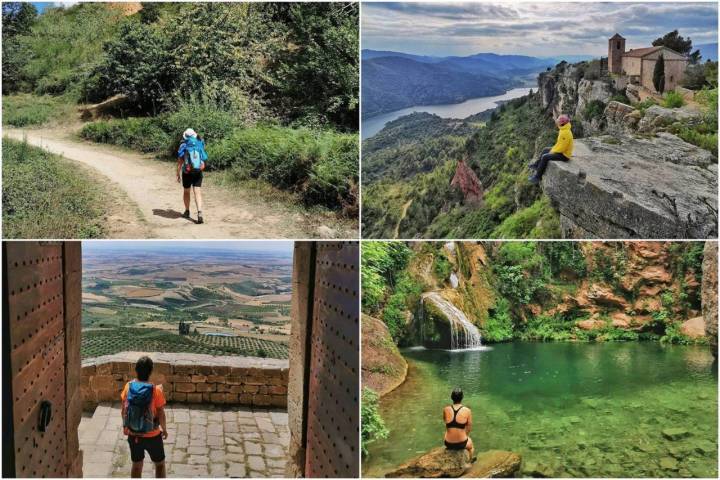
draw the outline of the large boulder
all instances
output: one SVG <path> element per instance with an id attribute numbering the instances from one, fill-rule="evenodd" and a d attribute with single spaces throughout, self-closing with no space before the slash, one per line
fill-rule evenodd
<path id="1" fill-rule="evenodd" d="M 705 325 L 703 317 L 696 317 L 684 321 L 680 327 L 680 331 L 685 335 L 691 338 L 700 338 L 705 336 Z"/>
<path id="2" fill-rule="evenodd" d="M 628 135 L 603 136 L 576 140 L 574 153 L 570 162 L 551 162 L 543 178 L 543 190 L 560 214 L 563 238 L 711 238 L 717 236 L 717 161 L 711 153 L 688 143 L 669 133 L 661 133 L 653 138 L 640 138 Z"/>
<path id="3" fill-rule="evenodd" d="M 702 119 L 703 115 L 701 111 L 687 107 L 679 108 L 667 108 L 657 105 L 653 105 L 647 109 L 642 117 L 639 121 L 637 127 L 638 132 L 646 134 L 653 134 L 676 122 L 681 122 L 686 125 L 691 125 L 699 123 Z"/>
<path id="4" fill-rule="evenodd" d="M 710 344 L 712 348 L 713 355 L 717 357 L 718 351 L 718 248 L 718 243 L 715 241 L 706 241 L 704 248 L 704 254 L 702 266 L 702 271 L 701 302 L 706 334 L 709 338 Z"/>
<path id="5" fill-rule="evenodd" d="M 610 101 L 605 108 L 604 115 L 606 123 L 606 130 L 611 133 L 628 133 L 636 130 L 638 122 L 641 118 L 641 112 L 631 106 L 617 101 Z"/>
<path id="6" fill-rule="evenodd" d="M 362 385 L 372 389 L 381 396 L 386 394 L 402 384 L 406 378 L 408 366 L 406 361 L 402 356 L 394 342 L 386 325 L 380 320 L 364 314 L 361 321 L 362 331 Z"/>
<path id="7" fill-rule="evenodd" d="M 512 477 L 521 468 L 521 458 L 519 454 L 507 451 L 493 450 L 478 453 L 475 462 L 471 463 L 467 450 L 457 451 L 449 450 L 444 447 L 438 447 L 408 461 L 385 475 L 389 478 L 455 478 L 459 477 L 476 478 L 505 478 Z"/>

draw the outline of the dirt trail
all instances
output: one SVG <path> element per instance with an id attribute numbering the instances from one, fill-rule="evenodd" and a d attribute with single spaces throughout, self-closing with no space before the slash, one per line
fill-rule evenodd
<path id="1" fill-rule="evenodd" d="M 399 235 L 399 231 L 401 223 L 404 219 L 406 217 L 407 211 L 411 205 L 413 201 L 413 199 L 411 199 L 405 203 L 401 208 L 401 215 L 395 227 L 394 232 L 393 239 L 398 239 Z"/>
<path id="2" fill-rule="evenodd" d="M 4 134 L 12 139 L 21 140 L 26 139 L 28 143 L 85 165 L 109 180 L 123 191 L 134 205 L 128 206 L 128 216 L 133 209 L 139 210 L 151 238 L 177 239 L 212 238 L 319 238 L 318 227 L 331 221 L 325 216 L 306 213 L 300 206 L 295 207 L 265 198 L 259 198 L 256 192 L 243 192 L 233 191 L 213 183 L 213 176 L 207 174 L 203 182 L 203 213 L 206 223 L 199 225 L 193 220 L 183 219 L 182 189 L 176 180 L 174 163 L 158 161 L 151 156 L 134 153 L 114 147 L 94 144 L 75 139 L 70 131 L 59 129 L 4 129 Z M 127 238 L 129 232 L 124 232 L 122 224 L 113 224 L 110 229 L 113 237 Z M 192 199 L 191 204 L 191 217 L 196 218 L 196 208 Z M 347 236 L 348 231 L 338 231 L 338 236 Z"/>

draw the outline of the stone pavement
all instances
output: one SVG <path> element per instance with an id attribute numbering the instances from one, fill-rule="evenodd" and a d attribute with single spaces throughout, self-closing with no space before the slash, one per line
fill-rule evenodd
<path id="1" fill-rule="evenodd" d="M 169 437 L 165 442 L 167 477 L 284 477 L 289 445 L 288 414 L 284 409 L 196 404 L 169 404 L 165 407 Z M 129 477 L 131 465 L 127 440 L 122 431 L 121 407 L 119 402 L 111 403 L 100 403 L 93 414 L 84 413 L 79 429 L 80 446 L 83 451 L 83 477 Z M 154 467 L 146 453 L 142 477 L 154 477 Z"/>

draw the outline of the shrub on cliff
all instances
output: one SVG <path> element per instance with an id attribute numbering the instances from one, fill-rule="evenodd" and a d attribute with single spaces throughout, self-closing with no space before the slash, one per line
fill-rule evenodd
<path id="1" fill-rule="evenodd" d="M 364 458 L 368 455 L 368 445 L 376 440 L 388 438 L 389 432 L 384 423 L 379 411 L 379 396 L 371 389 L 365 387 L 362 392 L 361 405 L 361 451 Z"/>

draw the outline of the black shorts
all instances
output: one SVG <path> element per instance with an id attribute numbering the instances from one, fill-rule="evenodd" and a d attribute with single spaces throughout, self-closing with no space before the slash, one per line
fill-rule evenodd
<path id="1" fill-rule="evenodd" d="M 148 437 L 128 436 L 128 440 L 132 462 L 139 462 L 144 460 L 146 449 L 153 463 L 158 463 L 165 460 L 165 455 L 162 434 L 159 434 L 152 437 Z"/>
<path id="2" fill-rule="evenodd" d="M 191 187 L 201 187 L 203 179 L 203 173 L 200 169 L 196 171 L 194 170 L 188 173 L 184 172 L 182 174 L 182 180 L 183 188 L 187 189 Z"/>
<path id="3" fill-rule="evenodd" d="M 448 450 L 463 450 L 467 447 L 468 439 L 463 440 L 465 441 L 457 442 L 449 442 L 446 440 L 444 441 L 445 445 Z"/>

